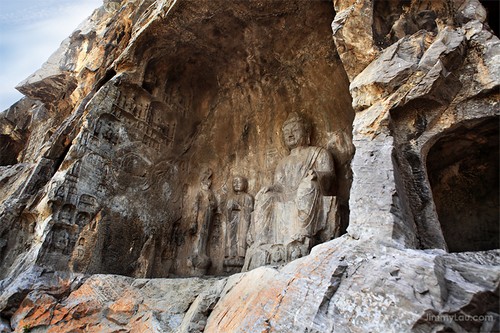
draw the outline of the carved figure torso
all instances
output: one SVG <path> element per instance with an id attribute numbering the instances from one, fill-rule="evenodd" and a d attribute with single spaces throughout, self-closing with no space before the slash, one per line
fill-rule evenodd
<path id="1" fill-rule="evenodd" d="M 257 196 L 257 204 L 255 216 L 255 229 L 256 241 L 262 243 L 287 244 L 297 240 L 301 241 L 305 237 L 311 237 L 317 230 L 317 218 L 320 208 L 320 200 L 324 192 L 324 188 L 329 179 L 333 176 L 333 161 L 329 152 L 321 147 L 308 146 L 295 148 L 289 155 L 279 162 L 275 172 L 274 183 L 270 189 L 262 189 Z"/>
<path id="2" fill-rule="evenodd" d="M 141 250 L 140 256 L 137 261 L 137 267 L 135 273 L 135 277 L 140 278 L 150 278 L 153 266 L 155 250 L 155 243 L 153 235 L 149 235 Z"/>

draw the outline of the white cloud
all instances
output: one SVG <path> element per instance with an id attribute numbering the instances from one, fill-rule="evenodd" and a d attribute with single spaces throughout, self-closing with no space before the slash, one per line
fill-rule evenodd
<path id="1" fill-rule="evenodd" d="M 2 14 L 0 14 L 0 71 L 1 75 L 0 86 L 0 111 L 5 109 L 22 97 L 13 87 L 38 69 L 59 46 L 62 41 L 71 34 L 83 20 L 91 14 L 93 10 L 102 4 L 102 0 L 88 0 L 72 3 L 62 0 L 48 0 L 42 1 L 38 0 L 35 11 L 31 8 L 24 8 L 25 13 L 19 9 L 12 11 L 11 14 L 5 12 L 2 4 Z M 25 5 L 29 0 L 22 0 L 19 5 Z M 12 19 L 12 16 L 17 13 L 17 19 Z"/>

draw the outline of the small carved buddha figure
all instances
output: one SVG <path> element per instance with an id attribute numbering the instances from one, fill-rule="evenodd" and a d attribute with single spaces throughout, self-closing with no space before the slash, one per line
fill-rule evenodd
<path id="1" fill-rule="evenodd" d="M 243 265 L 247 247 L 247 235 L 251 219 L 251 214 L 253 210 L 254 200 L 252 196 L 247 193 L 248 184 L 247 179 L 241 176 L 237 176 L 233 178 L 233 194 L 227 202 L 226 213 L 226 241 L 224 265 L 227 272 L 240 271 Z"/>
<path id="2" fill-rule="evenodd" d="M 66 251 L 69 244 L 69 235 L 67 231 L 63 229 L 59 230 L 54 231 L 53 236 L 53 243 L 52 245 L 55 251 L 64 252 Z"/>
<path id="3" fill-rule="evenodd" d="M 209 232 L 214 219 L 217 207 L 216 197 L 211 189 L 212 181 L 212 170 L 207 168 L 202 171 L 200 178 L 200 189 L 196 196 L 193 209 L 195 218 L 190 229 L 191 234 L 195 235 L 193 252 L 190 258 L 190 266 L 192 266 L 196 274 L 205 274 L 211 263 L 210 259 L 207 252 L 209 236 Z"/>
<path id="4" fill-rule="evenodd" d="M 331 154 L 325 149 L 321 147 L 310 146 L 310 128 L 306 120 L 296 113 L 291 113 L 282 126 L 283 141 L 291 153 L 279 162 L 275 170 L 273 184 L 262 188 L 256 196 L 254 217 L 251 236 L 252 247 L 247 255 L 244 270 L 251 269 L 266 264 L 272 263 L 282 256 L 272 255 L 277 251 L 286 254 L 282 261 L 289 261 L 308 254 L 314 242 L 314 236 L 324 227 L 326 206 L 323 199 L 328 192 L 334 177 L 334 163 Z"/>
<path id="5" fill-rule="evenodd" d="M 60 213 L 59 214 L 59 222 L 63 224 L 68 224 L 68 225 L 72 224 L 73 210 L 72 206 L 70 205 L 64 205 L 61 209 Z"/>
<path id="6" fill-rule="evenodd" d="M 84 258 L 85 254 L 85 237 L 84 239 L 83 237 L 78 240 L 78 244 L 75 251 L 76 257 L 77 259 L 81 260 Z"/>

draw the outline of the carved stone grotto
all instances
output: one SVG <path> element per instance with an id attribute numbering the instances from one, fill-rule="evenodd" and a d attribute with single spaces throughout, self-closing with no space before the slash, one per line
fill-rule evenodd
<path id="1" fill-rule="evenodd" d="M 494 3 L 475 0 L 357 0 L 313 1 L 143 0 L 133 1 L 107 0 L 61 46 L 41 68 L 17 87 L 27 97 L 0 113 L 0 332 L 366 332 L 494 332 L 500 330 L 499 293 L 498 188 L 498 133 L 500 70 L 500 41 L 491 26 Z"/>

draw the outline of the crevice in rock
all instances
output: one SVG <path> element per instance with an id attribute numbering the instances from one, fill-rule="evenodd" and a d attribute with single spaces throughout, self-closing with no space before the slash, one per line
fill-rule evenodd
<path id="1" fill-rule="evenodd" d="M 41 157 L 33 144 L 24 163 L 41 162 L 20 176 L 20 201 L 0 213 L 0 251 L 12 253 L 10 260 L 1 260 L 0 274 L 19 274 L 30 259 L 52 272 L 14 283 L 19 320 L 33 323 L 37 330 L 158 331 L 201 332 L 260 331 L 329 332 L 336 330 L 409 332 L 421 313 L 455 315 L 491 313 L 498 308 L 498 252 L 446 254 L 446 263 L 436 259 L 445 247 L 434 206 L 435 201 L 443 229 L 463 227 L 457 235 L 482 234 L 479 241 L 483 246 L 494 224 L 471 218 L 466 213 L 497 215 L 498 175 L 498 129 L 492 134 L 489 127 L 497 118 L 461 125 L 437 138 L 443 129 L 456 125 L 462 115 L 472 118 L 483 113 L 457 101 L 468 98 L 471 81 L 484 94 L 492 92 L 495 44 L 476 19 L 477 0 L 455 1 L 384 0 L 334 1 L 339 10 L 338 54 L 331 38 L 332 5 L 331 1 L 201 1 L 107 0 L 94 19 L 96 29 L 83 39 L 77 31 L 69 48 L 72 79 L 63 75 L 25 88 L 47 100 L 58 99 L 46 115 L 47 127 L 31 122 L 45 154 Z M 320 224 L 319 232 L 295 233 L 293 218 L 270 223 L 277 231 L 265 246 L 260 264 L 279 267 L 310 252 L 296 246 L 309 236 L 314 246 L 345 232 L 351 207 L 353 224 L 359 222 L 359 231 L 314 248 L 310 255 L 280 269 L 266 268 L 226 279 L 232 282 L 241 277 L 236 288 L 224 290 L 223 278 L 211 280 L 207 275 L 227 275 L 239 272 L 245 254 L 231 248 L 225 228 L 243 221 L 227 217 L 247 209 L 260 190 L 272 184 L 278 166 L 291 153 L 283 142 L 282 124 L 296 111 L 312 122 L 311 144 L 332 154 L 338 183 L 321 193 L 333 209 L 309 210 L 341 223 Z M 351 190 L 352 139 L 354 110 L 339 52 L 350 75 L 376 58 L 380 48 L 393 44 L 369 76 L 387 73 L 373 84 L 376 108 L 356 114 L 356 187 Z M 492 331 L 499 326 L 423 324 L 415 332 L 479 330 Z M 67 297 L 81 282 L 64 285 L 70 278 L 53 272 L 70 270 L 95 274 L 89 284 Z M 472 5 L 470 37 L 463 37 L 464 22 L 453 21 L 461 12 L 458 5 Z M 244 201 L 233 200 L 239 192 L 233 182 L 239 174 L 246 178 Z M 445 235 L 453 252 L 461 237 Z M 20 308 L 26 284 L 35 285 Z M 203 279 L 149 279 L 197 275 Z M 474 38 L 475 56 L 463 45 Z M 296 191 L 290 181 L 279 195 Z M 432 142 L 438 139 L 428 156 L 421 154 Z M 309 164 L 292 161 L 290 171 Z M 132 275 L 137 281 L 127 278 L 97 273 Z M 279 208 L 282 216 L 298 206 Z M 435 22 L 444 28 L 436 40 Z M 414 71 L 422 64 L 436 71 Z M 53 327 L 45 327 L 44 319 L 54 319 Z M 238 234 L 244 247 L 247 230 Z M 15 260 L 12 272 L 1 272 Z M 465 73 L 460 69 L 478 62 Z M 355 105 L 374 105 L 370 100 Z M 474 252 L 483 247 L 467 247 Z"/>
<path id="2" fill-rule="evenodd" d="M 206 2 L 202 13 L 193 2 L 187 1 L 174 6 L 166 19 L 156 19 L 129 44 L 128 53 L 116 61 L 116 71 L 122 74 L 117 79 L 115 69 L 109 69 L 96 86 L 96 104 L 81 103 L 87 112 L 76 111 L 87 118 L 79 120 L 74 116 L 67 130 L 56 132 L 50 157 L 63 156 L 61 139 L 73 140 L 79 124 L 88 123 L 72 152 L 77 150 L 62 167 L 66 172 L 75 162 L 70 158 L 79 158 L 86 175 L 78 179 L 78 190 L 83 192 L 95 185 L 85 159 L 99 160 L 99 164 L 112 178 L 96 185 L 109 195 L 98 199 L 102 209 L 102 228 L 94 233 L 101 235 L 100 248 L 93 253 L 93 273 L 109 273 L 148 277 L 212 275 L 226 275 L 241 270 L 242 259 L 226 261 L 225 226 L 227 218 L 226 207 L 233 194 L 232 179 L 236 174 L 246 177 L 248 194 L 255 196 L 261 188 L 272 183 L 276 167 L 281 158 L 290 154 L 282 141 L 281 126 L 291 112 L 301 112 L 312 124 L 311 145 L 322 147 L 333 156 L 336 176 L 335 184 L 325 191 L 327 209 L 321 212 L 324 221 L 311 238 L 311 247 L 346 233 L 349 217 L 348 203 L 352 178 L 350 163 L 353 155 L 352 126 L 354 115 L 348 90 L 348 80 L 332 41 L 330 24 L 335 12 L 330 2 L 266 2 L 261 5 L 237 1 L 220 7 L 217 2 Z M 200 172 L 206 168 L 212 169 L 211 188 L 217 200 L 218 209 L 208 230 L 207 257 L 199 273 L 191 267 L 196 238 L 188 233 L 196 219 L 194 208 L 200 185 Z M 111 206 L 132 198 L 145 198 L 140 205 L 132 204 L 121 210 Z M 134 231 L 134 237 L 122 234 L 127 227 Z M 148 230 L 156 230 L 147 246 Z"/>
<path id="3" fill-rule="evenodd" d="M 342 278 L 348 267 L 348 264 L 340 264 L 335 270 L 332 275 L 327 289 L 324 294 L 318 310 L 314 318 L 313 323 L 314 326 L 324 328 L 320 331 L 326 331 L 325 322 L 328 321 L 324 319 L 328 316 L 328 312 L 331 300 L 340 285 Z M 331 327 L 331 331 L 333 331 L 333 327 Z"/>
<path id="4" fill-rule="evenodd" d="M 103 78 L 102 78 L 96 83 L 94 91 L 98 91 L 101 88 L 118 73 L 113 69 L 108 69 L 105 74 Z"/>
<path id="5" fill-rule="evenodd" d="M 372 27 L 374 43 L 381 48 L 385 48 L 395 42 L 407 35 L 411 35 L 420 30 L 425 30 L 431 32 L 436 32 L 437 28 L 435 20 L 437 16 L 435 12 L 426 8 L 418 2 L 413 2 L 409 0 L 373 0 L 373 23 Z"/>
<path id="6" fill-rule="evenodd" d="M 9 135 L 0 134 L 0 166 L 14 165 L 18 163 L 18 155 L 20 151 L 21 151 L 23 147 L 20 143 L 15 141 L 12 137 L 8 136 Z"/>
<path id="7" fill-rule="evenodd" d="M 487 12 L 487 21 L 489 26 L 493 31 L 497 37 L 500 36 L 499 29 L 500 31 L 500 10 L 499 1 L 493 0 L 480 0 L 481 3 L 485 8 Z"/>

